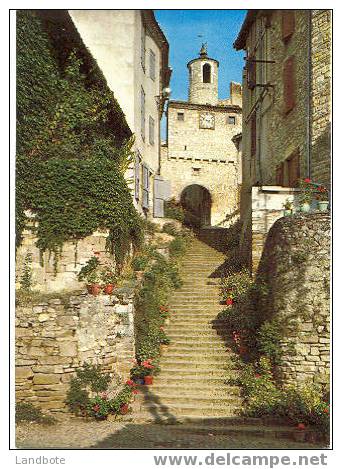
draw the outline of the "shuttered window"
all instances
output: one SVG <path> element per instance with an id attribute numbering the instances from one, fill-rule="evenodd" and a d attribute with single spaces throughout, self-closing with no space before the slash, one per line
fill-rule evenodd
<path id="1" fill-rule="evenodd" d="M 150 64 L 149 62 L 150 68 L 150 78 L 154 81 L 156 77 L 156 58 L 155 54 L 151 49 L 150 51 Z"/>
<path id="2" fill-rule="evenodd" d="M 249 89 L 254 89 L 256 85 L 256 62 L 254 62 L 255 58 L 254 56 L 250 56 L 247 60 L 247 65 L 246 63 L 247 71 L 247 85 Z"/>
<path id="3" fill-rule="evenodd" d="M 134 173 L 135 181 L 135 199 L 138 201 L 140 198 L 140 174 L 141 162 L 141 158 L 139 152 L 137 152 L 135 156 L 135 175 Z"/>
<path id="4" fill-rule="evenodd" d="M 145 64 L 146 46 L 146 38 L 145 29 L 143 25 L 142 24 L 141 35 L 141 64 L 144 71 L 145 71 Z"/>
<path id="5" fill-rule="evenodd" d="M 250 135 L 251 139 L 250 144 L 250 152 L 251 156 L 254 156 L 256 153 L 256 112 L 254 111 L 251 117 L 250 122 L 250 127 L 251 125 L 250 131 Z"/>
<path id="6" fill-rule="evenodd" d="M 284 162 L 280 163 L 276 169 L 276 184 L 280 186 L 283 186 L 284 184 Z"/>
<path id="7" fill-rule="evenodd" d="M 149 141 L 150 145 L 154 145 L 155 139 L 155 123 L 154 119 L 150 116 L 149 117 Z"/>
<path id="8" fill-rule="evenodd" d="M 282 28 L 282 40 L 287 43 L 293 34 L 295 29 L 295 11 L 293 10 L 283 10 L 281 14 L 282 14 L 282 22 L 281 20 Z"/>
<path id="9" fill-rule="evenodd" d="M 142 207 L 146 209 L 150 208 L 149 207 L 149 203 L 150 195 L 149 196 L 150 188 L 150 173 L 149 169 L 146 165 L 142 165 L 142 173 L 143 183 L 142 190 Z"/>
<path id="10" fill-rule="evenodd" d="M 289 187 L 297 187 L 299 182 L 300 174 L 300 159 L 299 150 L 296 150 L 296 151 L 292 153 L 290 157 L 286 160 L 287 168 L 287 182 Z"/>
<path id="11" fill-rule="evenodd" d="M 289 113 L 293 109 L 295 105 L 295 67 L 294 56 L 290 56 L 284 63 L 283 70 L 283 84 L 284 106 L 284 110 L 285 114 Z"/>
<path id="12" fill-rule="evenodd" d="M 143 88 L 141 88 L 141 136 L 144 141 L 145 139 L 145 93 Z"/>

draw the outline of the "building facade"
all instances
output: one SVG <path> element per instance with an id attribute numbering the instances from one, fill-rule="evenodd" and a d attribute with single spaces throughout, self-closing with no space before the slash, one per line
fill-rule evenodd
<path id="1" fill-rule="evenodd" d="M 242 174 L 241 199 L 241 216 L 244 226 L 241 244 L 246 247 L 246 238 L 252 242 L 252 252 L 257 245 L 258 258 L 263 245 L 264 238 L 273 222 L 282 215 L 283 204 L 287 198 L 293 199 L 300 178 L 311 178 L 314 182 L 330 187 L 330 140 L 331 102 L 330 98 L 331 62 L 331 10 L 249 10 L 234 45 L 236 50 L 246 50 L 246 65 L 243 71 Z M 262 223 L 263 229 L 255 228 L 255 235 L 262 238 L 253 241 L 253 225 L 254 211 L 262 206 L 266 212 L 256 216 L 257 224 Z"/>
<path id="2" fill-rule="evenodd" d="M 113 91 L 125 114 L 127 122 L 135 136 L 135 141 L 134 145 L 135 157 L 134 167 L 130 168 L 127 174 L 128 181 L 132 181 L 132 190 L 136 207 L 149 218 L 154 216 L 154 179 L 160 172 L 160 121 L 165 102 L 163 91 L 169 84 L 171 70 L 168 65 L 168 55 L 169 45 L 155 18 L 152 10 L 69 10 L 70 15 L 84 42 L 100 67 L 107 81 L 109 88 Z"/>
<path id="3" fill-rule="evenodd" d="M 170 196 L 181 202 L 187 213 L 188 221 L 198 226 L 227 226 L 236 219 L 238 211 L 238 171 L 237 150 L 231 138 L 241 131 L 241 85 L 237 83 L 230 83 L 230 98 L 223 100 L 218 99 L 218 61 L 208 56 L 206 46 L 203 44 L 199 57 L 192 60 L 187 64 L 189 72 L 189 96 L 188 101 L 169 100 L 167 112 L 167 144 L 162 146 L 161 159 L 161 175 L 170 182 Z"/>

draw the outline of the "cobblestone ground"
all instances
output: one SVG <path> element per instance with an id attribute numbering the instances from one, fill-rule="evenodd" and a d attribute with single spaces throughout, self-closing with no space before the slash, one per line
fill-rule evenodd
<path id="1" fill-rule="evenodd" d="M 99 449 L 103 448 L 124 449 L 160 449 L 167 448 L 194 449 L 198 448 L 209 449 L 288 449 L 305 449 L 323 448 L 322 444 L 316 444 L 269 436 L 263 437 L 254 430 L 252 434 L 240 433 L 226 435 L 218 433 L 208 433 L 188 427 L 184 424 L 168 425 L 145 423 L 106 421 L 100 422 L 64 417 L 59 417 L 58 423 L 51 426 L 46 426 L 34 423 L 18 424 L 16 430 L 16 448 L 88 448 Z"/>

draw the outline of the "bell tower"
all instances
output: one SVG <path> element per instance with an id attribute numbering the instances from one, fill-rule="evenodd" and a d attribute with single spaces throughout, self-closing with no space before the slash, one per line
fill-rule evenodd
<path id="1" fill-rule="evenodd" d="M 189 71 L 189 103 L 202 104 L 218 105 L 218 70 L 219 62 L 216 60 L 208 57 L 206 44 L 202 44 L 201 51 L 200 49 L 199 57 L 192 60 L 187 64 Z"/>

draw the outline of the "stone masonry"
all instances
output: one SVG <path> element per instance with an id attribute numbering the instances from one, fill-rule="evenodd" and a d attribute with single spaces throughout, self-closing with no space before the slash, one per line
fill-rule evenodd
<path id="1" fill-rule="evenodd" d="M 265 313 L 268 317 L 277 317 L 285 320 L 286 326 L 282 344 L 283 354 L 283 364 L 279 368 L 280 375 L 285 383 L 295 383 L 299 381 L 312 380 L 321 383 L 327 383 L 329 379 L 330 353 L 330 219 L 328 213 L 318 213 L 300 214 L 279 219 L 270 229 L 264 249 L 257 276 L 257 281 L 266 283 L 268 290 L 262 306 Z"/>
<path id="2" fill-rule="evenodd" d="M 59 296 L 30 306 L 18 306 L 16 312 L 16 401 L 32 402 L 45 410 L 54 411 L 66 410 L 64 402 L 71 377 L 75 375 L 75 370 L 85 362 L 101 365 L 103 370 L 111 373 L 117 382 L 128 377 L 134 355 L 133 298 L 133 291 L 126 289 L 117 289 L 113 295 L 93 297 L 85 293 L 70 297 L 63 301 Z"/>
<path id="3" fill-rule="evenodd" d="M 170 196 L 180 200 L 183 192 L 188 186 L 194 185 L 203 187 L 210 193 L 211 203 L 211 225 L 228 226 L 236 220 L 238 205 L 239 190 L 238 186 L 240 166 L 235 145 L 232 138 L 241 132 L 241 85 L 237 83 L 231 83 L 230 90 L 230 98 L 223 100 L 218 100 L 218 63 L 215 59 L 207 58 L 206 51 L 203 45 L 200 57 L 189 62 L 188 67 L 190 71 L 189 86 L 189 101 L 170 101 L 168 106 L 167 121 L 168 128 L 166 145 L 162 146 L 161 157 L 161 176 L 170 181 L 171 192 Z M 210 78 L 206 81 L 203 72 L 205 66 L 210 66 Z"/>

